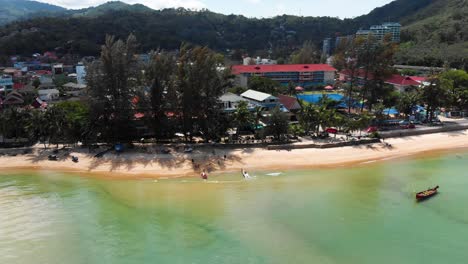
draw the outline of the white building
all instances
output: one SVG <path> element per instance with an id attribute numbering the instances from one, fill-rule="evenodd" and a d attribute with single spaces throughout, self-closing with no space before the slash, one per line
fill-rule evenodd
<path id="1" fill-rule="evenodd" d="M 272 95 L 257 91 L 253 90 L 249 90 L 240 95 L 242 96 L 241 97 L 246 99 L 250 101 L 252 104 L 271 109 L 279 105 L 279 98 L 276 97 Z"/>
<path id="2" fill-rule="evenodd" d="M 86 73 L 85 66 L 81 63 L 80 63 L 76 66 L 77 82 L 79 84 L 86 84 L 86 79 L 85 81 Z"/>
<path id="3" fill-rule="evenodd" d="M 67 94 L 71 96 L 81 96 L 85 95 L 85 93 L 87 86 L 84 84 L 79 84 L 70 82 L 62 86 L 66 90 L 66 94 Z"/>
<path id="4" fill-rule="evenodd" d="M 38 94 L 40 99 L 43 101 L 49 102 L 51 101 L 58 100 L 60 96 L 60 94 L 59 90 L 55 89 L 47 89 L 43 90 L 38 90 Z"/>
<path id="5" fill-rule="evenodd" d="M 249 109 L 253 109 L 254 107 L 255 106 L 250 103 L 250 101 L 242 97 L 232 93 L 226 93 L 219 98 L 222 104 L 224 112 L 234 112 L 242 101 L 248 102 L 248 107 Z"/>
<path id="6" fill-rule="evenodd" d="M 276 65 L 277 63 L 277 61 L 275 60 L 267 59 L 258 57 L 256 58 L 247 57 L 243 59 L 243 65 Z"/>

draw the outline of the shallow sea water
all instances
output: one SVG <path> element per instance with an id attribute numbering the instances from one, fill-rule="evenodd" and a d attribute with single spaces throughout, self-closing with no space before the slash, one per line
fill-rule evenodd
<path id="1" fill-rule="evenodd" d="M 109 180 L 45 171 L 30 173 L 4 173 L 0 175 L 0 263 L 96 264 L 141 263 L 343 263 L 351 264 L 376 263 L 468 263 L 468 152 L 455 153 L 444 153 L 425 158 L 411 158 L 375 164 L 370 163 L 350 168 L 282 171 L 249 172 L 257 178 L 250 181 L 242 180 L 240 174 L 211 175 L 210 181 L 204 182 L 198 179 L 178 179 L 157 181 L 150 179 L 126 180 Z M 415 203 L 414 193 L 440 184 L 440 194 L 426 202 Z"/>

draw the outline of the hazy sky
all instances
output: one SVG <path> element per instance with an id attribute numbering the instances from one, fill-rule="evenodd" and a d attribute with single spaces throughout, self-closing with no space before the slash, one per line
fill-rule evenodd
<path id="1" fill-rule="evenodd" d="M 329 16 L 345 18 L 353 17 L 365 14 L 375 8 L 387 4 L 393 0 L 228 0 L 131 0 L 121 0 L 130 4 L 140 3 L 152 8 L 157 9 L 172 7 L 182 7 L 199 9 L 206 8 L 212 11 L 228 14 L 241 14 L 250 17 L 269 17 L 284 14 L 289 14 L 307 16 Z M 39 1 L 53 4 L 72 9 L 94 6 L 107 2 L 109 0 L 37 0 Z"/>

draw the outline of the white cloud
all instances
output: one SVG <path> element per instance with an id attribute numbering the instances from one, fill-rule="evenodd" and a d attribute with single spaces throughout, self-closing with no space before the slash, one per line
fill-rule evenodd
<path id="1" fill-rule="evenodd" d="M 139 3 L 147 6 L 151 8 L 156 9 L 176 7 L 183 7 L 193 9 L 199 9 L 206 8 L 206 5 L 200 0 L 121 0 L 129 4 L 134 4 Z M 110 0 L 47 0 L 40 0 L 38 1 L 42 2 L 58 5 L 66 8 L 73 9 L 83 8 L 91 6 L 96 6 L 107 2 Z"/>

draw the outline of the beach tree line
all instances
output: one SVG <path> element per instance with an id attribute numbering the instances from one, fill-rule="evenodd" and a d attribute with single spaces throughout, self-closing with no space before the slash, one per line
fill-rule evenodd
<path id="1" fill-rule="evenodd" d="M 151 52 L 149 61 L 143 62 L 137 60 L 136 51 L 139 44 L 134 36 L 130 35 L 125 41 L 108 35 L 102 48 L 100 58 L 87 65 L 87 100 L 82 102 L 66 102 L 48 105 L 47 109 L 13 108 L 0 112 L 0 134 L 7 138 L 27 138 L 31 143 L 39 141 L 45 143 L 113 143 L 138 141 L 142 138 L 150 138 L 158 140 L 172 139 L 176 136 L 191 142 L 196 136 L 204 141 L 218 141 L 226 135 L 227 130 L 237 124 L 239 115 L 224 113 L 219 99 L 232 85 L 232 76 L 229 70 L 224 69 L 220 55 L 206 47 L 182 45 L 178 53 L 169 52 L 158 50 Z M 287 117 L 278 110 L 268 118 L 272 124 L 268 133 L 276 137 L 287 132 Z M 258 125 L 262 110 L 258 109 L 258 115 L 253 119 Z"/>
<path id="2" fill-rule="evenodd" d="M 310 104 L 300 101 L 301 108 L 297 114 L 298 123 L 289 127 L 287 115 L 278 109 L 265 113 L 264 108 L 248 109 L 246 104 L 241 106 L 232 114 L 224 113 L 218 98 L 225 92 L 232 89 L 232 74 L 222 66 L 222 56 L 205 47 L 182 45 L 178 53 L 157 50 L 152 52 L 148 61 L 144 62 L 137 60 L 136 54 L 139 44 L 134 36 L 130 35 L 125 41 L 108 36 L 99 59 L 87 65 L 88 99 L 82 102 L 66 102 L 49 105 L 47 109 L 13 108 L 3 109 L 0 113 L 0 134 L 5 138 L 25 138 L 32 142 L 38 141 L 60 143 L 129 142 L 143 138 L 172 139 L 176 135 L 190 142 L 195 136 L 206 141 L 219 141 L 233 127 L 239 132 L 246 131 L 254 132 L 259 139 L 271 134 L 278 140 L 285 134 L 316 134 L 328 127 L 335 127 L 342 131 L 360 131 L 370 124 L 372 120 L 385 118 L 384 108 L 395 107 L 403 115 L 410 116 L 418 105 L 427 108 L 425 120 L 433 120 L 438 110 L 444 108 L 455 111 L 468 111 L 468 74 L 462 70 L 450 70 L 430 76 L 423 87 L 412 87 L 401 93 L 396 92 L 383 81 L 392 73 L 392 57 L 396 47 L 389 41 L 378 42 L 374 40 L 358 38 L 340 47 L 340 52 L 335 59 L 335 65 L 338 69 L 346 71 L 350 77 L 344 85 L 347 102 L 336 102 L 325 96 L 316 104 Z M 294 87 L 290 85 L 279 92 L 274 82 L 263 79 L 254 79 L 249 85 L 257 90 L 268 92 L 294 95 Z M 337 111 L 339 103 L 345 103 L 348 111 Z M 267 129 L 261 130 L 261 123 L 267 123 Z M 143 128 L 150 128 L 142 132 Z"/>
<path id="3" fill-rule="evenodd" d="M 137 134 L 138 122 L 152 129 L 150 135 L 159 138 L 170 138 L 177 134 L 182 134 L 188 141 L 195 136 L 201 137 L 206 141 L 218 139 L 228 128 L 228 120 L 222 115 L 221 106 L 218 99 L 231 84 L 229 71 L 222 70 L 218 54 L 205 47 L 182 45 L 178 54 L 168 53 L 160 50 L 151 52 L 149 62 L 143 63 L 137 63 L 135 50 L 138 45 L 134 36 L 130 35 L 126 41 L 117 40 L 109 35 L 102 50 L 100 59 L 88 66 L 87 82 L 89 89 L 91 122 L 95 126 L 92 130 L 93 136 L 100 141 L 118 142 L 132 140 Z"/>
<path id="4" fill-rule="evenodd" d="M 385 83 L 387 79 L 396 73 L 393 67 L 395 54 L 398 49 L 398 45 L 390 41 L 390 36 L 386 36 L 383 41 L 379 41 L 370 35 L 366 37 L 360 37 L 347 41 L 343 41 L 338 48 L 333 63 L 338 70 L 346 73 L 347 79 L 342 84 L 347 99 L 348 113 L 353 107 L 353 103 L 359 103 L 361 112 L 366 111 L 378 113 L 380 109 L 395 107 L 403 114 L 410 114 L 412 108 L 417 105 L 427 106 L 428 117 L 433 115 L 436 109 L 443 107 L 454 110 L 461 111 L 467 111 L 466 94 L 468 90 L 466 80 L 466 72 L 462 70 L 447 70 L 441 73 L 432 73 L 425 84 L 420 87 L 412 87 L 401 93 L 397 92 L 392 85 Z"/>

